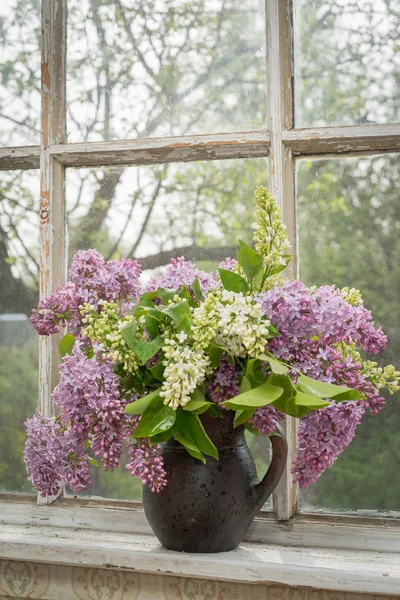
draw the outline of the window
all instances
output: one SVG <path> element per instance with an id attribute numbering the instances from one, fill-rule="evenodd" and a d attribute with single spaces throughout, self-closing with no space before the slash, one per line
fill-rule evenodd
<path id="1" fill-rule="evenodd" d="M 0 10 L 2 33 L 0 99 L 0 168 L 4 173 L 0 203 L 0 274 L 11 282 L 1 293 L 0 341 L 0 393 L 6 400 L 0 428 L 16 432 L 12 447 L 13 477 L 7 472 L 11 446 L 0 443 L 0 490 L 28 492 L 20 459 L 23 420 L 34 411 L 34 388 L 38 372 L 35 340 L 25 319 L 39 291 L 44 296 L 64 281 L 71 256 L 76 250 L 93 247 L 110 256 L 125 254 L 141 258 L 148 278 L 175 256 L 184 254 L 208 266 L 229 254 L 238 235 L 250 240 L 251 224 L 245 217 L 254 186 L 266 182 L 281 206 L 295 253 L 291 276 L 301 275 L 309 285 L 328 282 L 359 287 L 392 340 L 386 357 L 400 365 L 396 304 L 397 292 L 400 123 L 398 33 L 399 12 L 395 0 L 359 3 L 354 0 L 244 0 L 215 0 L 183 2 L 176 0 L 42 0 L 40 13 L 39 0 L 8 0 Z M 400 410 L 391 398 L 386 414 L 364 423 L 353 445 L 312 489 L 300 495 L 291 481 L 290 463 L 273 498 L 276 518 L 286 520 L 299 510 L 399 511 L 394 455 Z M 50 391 L 57 379 L 57 340 L 40 342 L 40 409 L 51 415 Z M 122 473 L 95 475 L 94 495 L 122 499 L 139 498 L 140 490 Z M 296 423 L 289 419 L 286 425 L 291 457 L 296 445 Z M 8 395 L 23 380 L 23 400 Z M 38 100 L 41 95 L 42 116 L 39 124 Z M 40 86 L 40 39 L 42 46 Z M 40 205 L 37 190 L 40 176 Z"/>

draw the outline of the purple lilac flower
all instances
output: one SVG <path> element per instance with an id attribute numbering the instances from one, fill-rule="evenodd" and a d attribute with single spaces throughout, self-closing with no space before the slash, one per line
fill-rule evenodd
<path id="1" fill-rule="evenodd" d="M 159 287 L 170 289 L 176 289 L 185 284 L 189 289 L 196 277 L 199 281 L 201 290 L 203 294 L 212 289 L 221 285 L 212 274 L 199 270 L 189 261 L 185 261 L 184 257 L 171 258 L 171 263 L 167 268 L 163 275 L 156 279 L 151 279 L 147 287 L 147 291 L 155 290 Z"/>
<path id="2" fill-rule="evenodd" d="M 226 259 L 219 264 L 219 268 L 227 270 L 232 271 L 235 266 L 238 265 L 238 261 L 229 257 L 226 258 Z"/>
<path id="3" fill-rule="evenodd" d="M 87 302 L 97 307 L 99 298 L 110 301 L 132 296 L 135 301 L 139 298 L 141 291 L 139 279 L 141 271 L 141 265 L 135 260 L 126 259 L 105 261 L 102 255 L 95 250 L 88 250 L 86 251 L 78 251 L 75 255 L 72 262 L 70 272 L 70 278 L 76 287 L 76 293 L 82 303 Z"/>
<path id="4" fill-rule="evenodd" d="M 119 377 L 113 371 L 115 366 L 109 358 L 102 358 L 95 356 L 89 359 L 82 352 L 79 344 L 75 344 L 71 356 L 66 355 L 59 368 L 60 374 L 60 381 L 54 390 L 52 396 L 53 402 L 62 412 L 62 418 L 67 422 L 72 422 L 75 430 L 80 432 L 82 438 L 88 436 L 95 455 L 101 457 L 102 463 L 106 469 L 113 469 L 117 467 L 122 453 L 122 442 L 124 435 L 124 427 L 128 418 L 124 412 L 125 402 L 120 398 L 119 385 Z"/>
<path id="5" fill-rule="evenodd" d="M 80 302 L 75 292 L 75 286 L 70 283 L 63 286 L 57 287 L 56 291 L 47 298 L 40 301 L 37 310 L 33 309 L 30 317 L 30 321 L 40 335 L 49 335 L 54 333 L 58 333 L 60 329 L 60 325 L 65 326 L 70 319 L 79 319 L 79 306 Z"/>
<path id="6" fill-rule="evenodd" d="M 135 260 L 124 259 L 105 262 L 103 257 L 96 250 L 78 251 L 73 259 L 70 271 L 70 282 L 57 288 L 53 294 L 40 302 L 37 310 L 33 309 L 30 321 L 40 335 L 48 335 L 59 332 L 60 325 L 64 326 L 68 325 L 69 331 L 79 337 L 81 326 L 81 316 L 79 310 L 79 306 L 87 302 L 98 308 L 98 303 L 100 299 L 111 301 L 121 300 L 123 304 L 123 312 L 127 312 L 140 296 L 141 292 L 140 278 L 141 268 L 140 264 Z"/>
<path id="7" fill-rule="evenodd" d="M 111 260 L 106 263 L 106 269 L 109 275 L 106 286 L 102 291 L 104 299 L 111 300 L 116 300 L 119 298 L 132 298 L 136 303 L 141 294 L 141 285 L 139 280 L 141 272 L 141 265 L 135 260 L 124 258 L 119 260 Z"/>
<path id="8" fill-rule="evenodd" d="M 271 348 L 282 358 L 291 359 L 294 352 L 298 351 L 303 341 L 312 342 L 314 337 L 318 337 L 319 346 L 343 342 L 347 343 L 354 342 L 357 346 L 361 346 L 367 352 L 377 353 L 385 347 L 387 339 L 383 333 L 381 327 L 375 328 L 371 314 L 363 305 L 353 306 L 346 302 L 340 291 L 333 286 L 324 286 L 312 291 L 299 281 L 286 282 L 282 287 L 275 288 L 260 295 L 260 300 L 265 313 L 280 333 L 279 338 L 275 338 L 271 343 Z"/>
<path id="9" fill-rule="evenodd" d="M 128 449 L 130 459 L 130 463 L 125 466 L 130 471 L 132 476 L 136 476 L 140 478 L 143 485 L 148 485 L 152 492 L 160 493 L 167 484 L 166 473 L 164 466 L 164 461 L 160 454 L 160 445 L 155 445 L 151 447 L 147 439 L 142 439 L 140 443 L 130 445 Z"/>
<path id="10" fill-rule="evenodd" d="M 257 408 L 254 414 L 249 421 L 250 425 L 261 432 L 262 434 L 267 435 L 271 433 L 276 430 L 276 424 L 280 422 L 285 419 L 286 415 L 274 407 L 272 406 L 265 406 L 267 407 Z"/>
<path id="11" fill-rule="evenodd" d="M 380 327 L 375 328 L 372 320 L 371 313 L 362 306 L 351 306 L 334 286 L 324 286 L 312 291 L 299 281 L 285 283 L 281 288 L 276 288 L 262 294 L 260 300 L 265 313 L 281 334 L 270 341 L 269 348 L 277 357 L 292 363 L 301 371 L 314 378 L 355 388 L 365 393 L 371 412 L 379 412 L 383 407 L 385 402 L 372 385 L 363 378 L 360 372 L 360 366 L 348 357 L 344 357 L 334 346 L 342 342 L 348 344 L 353 342 L 367 352 L 378 353 L 386 344 L 386 338 Z"/>
<path id="12" fill-rule="evenodd" d="M 78 251 L 73 258 L 70 270 L 70 279 L 75 284 L 76 292 L 82 303 L 87 302 L 97 307 L 98 299 L 102 297 L 102 292 L 108 286 L 109 274 L 106 268 L 105 261 L 102 255 L 95 250 L 88 250 L 84 251 Z"/>
<path id="13" fill-rule="evenodd" d="M 356 428 L 360 422 L 365 410 L 360 402 L 344 402 L 339 404 L 334 404 L 320 411 L 312 411 L 300 421 L 298 436 L 299 443 L 293 465 L 292 472 L 295 481 L 299 483 L 300 487 L 305 487 L 316 481 L 325 470 L 331 466 L 339 455 L 351 442 L 354 437 Z"/>
<path id="14" fill-rule="evenodd" d="M 219 404 L 239 394 L 240 393 L 239 378 L 241 372 L 240 368 L 236 365 L 229 364 L 226 357 L 223 356 L 218 367 L 213 374 L 212 379 L 207 384 L 206 388 L 209 395 L 213 402 Z M 225 409 L 225 407 L 221 405 L 221 407 Z"/>
<path id="15" fill-rule="evenodd" d="M 42 416 L 37 410 L 35 415 L 26 421 L 27 440 L 25 445 L 24 458 L 30 481 L 36 490 L 44 497 L 48 495 L 56 495 L 60 489 L 60 484 L 63 479 L 75 493 L 86 488 L 91 483 L 88 465 L 88 457 L 85 452 L 84 442 L 74 430 L 66 430 L 58 421 Z"/>

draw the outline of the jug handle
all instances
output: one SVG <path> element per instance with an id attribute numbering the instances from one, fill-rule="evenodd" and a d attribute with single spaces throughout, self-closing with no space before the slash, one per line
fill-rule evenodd
<path id="1" fill-rule="evenodd" d="M 255 492 L 257 505 L 257 510 L 263 505 L 277 486 L 282 475 L 287 461 L 288 448 L 286 436 L 282 427 L 278 424 L 276 424 L 276 432 L 280 435 L 274 435 L 270 438 L 272 446 L 272 459 L 269 467 L 263 479 L 253 487 L 253 492 Z"/>

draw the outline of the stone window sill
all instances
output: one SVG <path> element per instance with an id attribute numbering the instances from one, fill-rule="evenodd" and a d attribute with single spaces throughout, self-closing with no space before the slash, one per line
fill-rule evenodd
<path id="1" fill-rule="evenodd" d="M 148 533 L 142 512 L 136 510 L 139 525 L 134 532 L 132 525 L 136 511 L 112 507 L 107 508 L 90 505 L 75 508 L 70 504 L 66 506 L 28 506 L 21 503 L 7 503 L 0 507 L 0 559 L 40 562 L 53 564 L 138 571 L 144 573 L 258 584 L 275 584 L 341 591 L 394 595 L 400 595 L 400 555 L 398 551 L 398 526 L 390 524 L 386 529 L 378 526 L 375 543 L 371 541 L 371 528 L 358 524 L 349 533 L 337 523 L 316 521 L 305 525 L 268 523 L 268 518 L 258 527 L 259 534 L 251 533 L 249 538 L 267 536 L 269 531 L 270 543 L 244 542 L 237 550 L 219 554 L 184 554 L 163 549 L 154 536 Z M 337 547 L 334 534 L 328 534 L 333 527 L 338 529 L 344 544 L 348 546 L 346 535 L 359 539 L 361 548 Z M 96 526 L 96 518 L 102 523 L 101 527 Z M 313 535 L 307 539 L 309 530 Z"/>

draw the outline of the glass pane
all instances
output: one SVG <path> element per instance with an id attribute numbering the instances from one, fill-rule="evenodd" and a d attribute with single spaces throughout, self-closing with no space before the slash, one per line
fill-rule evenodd
<path id="1" fill-rule="evenodd" d="M 389 340 L 386 350 L 376 357 L 368 357 L 382 365 L 393 363 L 400 371 L 400 319 L 398 307 L 400 272 L 400 191 L 398 183 L 400 156 L 388 154 L 382 156 L 309 162 L 303 161 L 298 164 L 297 181 L 297 207 L 299 234 L 300 277 L 308 285 L 334 284 L 340 287 L 354 287 L 361 290 L 365 305 L 371 310 L 376 324 L 381 324 Z M 301 497 L 302 505 L 305 509 L 395 511 L 400 510 L 400 483 L 398 475 L 398 433 L 400 425 L 399 393 L 387 397 L 387 405 L 383 412 L 377 415 L 366 414 L 358 427 L 353 441 L 314 485 L 304 489 Z"/>
<path id="2" fill-rule="evenodd" d="M 40 140 L 40 42 L 40 0 L 3 0 L 0 5 L 0 145 L 4 146 L 38 144 Z"/>
<path id="3" fill-rule="evenodd" d="M 253 129 L 263 125 L 265 97 L 265 44 L 263 0 L 248 0 L 238 3 L 233 0 L 193 0 L 185 2 L 178 0 L 69 0 L 68 59 L 68 119 L 69 141 L 76 141 L 177 135 Z"/>
<path id="4" fill-rule="evenodd" d="M 263 159 L 238 160 L 175 164 L 162 166 L 118 169 L 67 170 L 67 200 L 70 246 L 70 258 L 79 249 L 97 248 L 107 259 L 124 256 L 138 258 L 144 267 L 143 281 L 160 272 L 171 258 L 184 255 L 186 259 L 194 259 L 199 268 L 210 270 L 228 256 L 236 256 L 236 239 L 252 240 L 253 191 L 256 185 L 265 184 L 267 177 L 267 161 Z M 131 500 L 140 499 L 141 486 L 122 466 L 117 473 L 106 473 L 95 468 L 95 483 L 86 494 Z M 268 461 L 269 439 L 257 453 L 257 465 L 261 473 Z M 252 448 L 257 451 L 258 441 L 254 440 Z"/>
<path id="5" fill-rule="evenodd" d="M 39 173 L 34 171 L 3 172 L 0 185 L 0 397 L 0 491 L 27 492 L 34 491 L 28 481 L 23 459 L 25 436 L 24 421 L 33 414 L 38 404 L 38 337 L 28 320 L 31 310 L 38 302 L 39 252 Z"/>
<path id="6" fill-rule="evenodd" d="M 295 70 L 296 127 L 398 122 L 400 118 L 400 67 L 399 36 L 400 6 L 398 0 L 366 0 L 362 2 L 355 0 L 296 0 L 294 21 L 295 27 L 295 42 L 294 46 Z"/>

